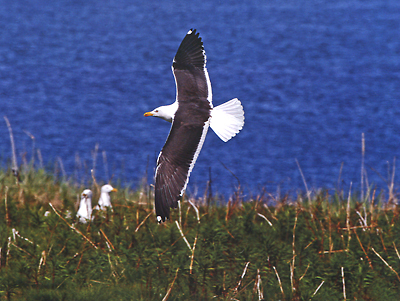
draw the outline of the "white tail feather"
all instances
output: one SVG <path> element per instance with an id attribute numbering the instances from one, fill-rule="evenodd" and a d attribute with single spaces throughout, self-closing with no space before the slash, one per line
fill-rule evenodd
<path id="1" fill-rule="evenodd" d="M 213 108 L 211 112 L 211 118 L 210 125 L 211 129 L 215 132 L 220 139 L 226 142 L 236 135 L 243 128 L 244 122 L 244 113 L 243 108 L 240 101 L 236 98 L 225 103 Z"/>

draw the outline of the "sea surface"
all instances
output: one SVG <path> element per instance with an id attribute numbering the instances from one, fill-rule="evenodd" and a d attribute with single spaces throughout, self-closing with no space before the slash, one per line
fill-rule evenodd
<path id="1" fill-rule="evenodd" d="M 361 190 L 362 134 L 365 138 L 364 162 L 367 184 L 386 191 L 396 159 L 400 157 L 400 0 L 348 0 L 326 1 L 314 0 L 184 1 L 88 0 L 84 1 L 0 0 L 0 163 L 4 168 L 10 162 L 11 150 L 9 135 L 3 116 L 7 116 L 12 126 L 19 164 L 34 159 L 37 166 L 43 165 L 61 176 L 73 177 L 79 182 L 90 181 L 90 170 L 94 165 L 96 180 L 137 187 L 145 176 L 151 184 L 157 157 L 168 135 L 170 124 L 160 119 L 143 117 L 143 112 L 175 101 L 175 85 L 170 66 L 179 45 L 189 28 L 197 28 L 203 40 L 207 56 L 207 65 L 213 88 L 214 106 L 236 97 L 241 100 L 245 111 L 245 125 L 241 133 L 225 144 L 210 130 L 189 182 L 187 193 L 201 197 L 210 178 L 212 191 L 228 197 L 241 185 L 245 198 L 259 194 L 264 190 L 272 194 L 305 191 L 302 171 L 308 189 L 342 189 L 348 191 L 351 183 L 353 191 Z M 399 186 L 398 170 L 394 177 L 396 190 Z"/>

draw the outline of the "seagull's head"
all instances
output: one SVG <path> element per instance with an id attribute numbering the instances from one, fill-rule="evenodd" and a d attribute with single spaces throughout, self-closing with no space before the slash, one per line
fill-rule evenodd
<path id="1" fill-rule="evenodd" d="M 90 189 L 86 189 L 82 192 L 81 197 L 83 199 L 92 198 L 92 191 Z"/>
<path id="2" fill-rule="evenodd" d="M 160 118 L 165 120 L 169 122 L 172 122 L 174 118 L 176 110 L 177 110 L 178 106 L 177 102 L 174 103 L 170 105 L 162 106 L 161 106 L 157 108 L 150 112 L 146 112 L 144 115 L 145 117 L 150 116 L 152 116 Z"/>
<path id="3" fill-rule="evenodd" d="M 106 193 L 115 192 L 117 191 L 117 189 L 112 187 L 111 185 L 107 184 L 103 186 L 102 185 L 101 191 L 102 193 Z"/>

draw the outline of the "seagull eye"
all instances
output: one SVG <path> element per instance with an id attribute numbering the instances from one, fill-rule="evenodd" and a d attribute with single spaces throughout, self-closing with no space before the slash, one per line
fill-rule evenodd
<path id="1" fill-rule="evenodd" d="M 158 110 L 155 110 L 156 113 L 158 113 Z"/>

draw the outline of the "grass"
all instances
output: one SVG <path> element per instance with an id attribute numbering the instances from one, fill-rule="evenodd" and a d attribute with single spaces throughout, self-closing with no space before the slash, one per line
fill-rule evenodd
<path id="1" fill-rule="evenodd" d="M 172 210 L 171 220 L 161 225 L 157 225 L 153 211 L 153 196 L 146 184 L 134 191 L 120 186 L 117 193 L 112 194 L 113 210 L 102 216 L 97 216 L 90 224 L 79 224 L 75 218 L 79 194 L 85 188 L 71 180 L 59 179 L 42 169 L 28 168 L 16 178 L 11 169 L 0 171 L 0 300 L 240 300 L 397 300 L 400 293 L 400 233 L 399 210 L 392 190 L 388 200 L 370 191 L 363 200 L 351 193 L 323 191 L 300 194 L 294 199 L 287 196 L 277 200 L 266 193 L 244 201 L 239 197 L 232 197 L 227 204 L 215 197 L 208 200 L 198 199 L 184 199 L 180 210 Z M 94 206 L 99 196 L 99 185 L 95 182 L 90 185 L 94 195 Z"/>

